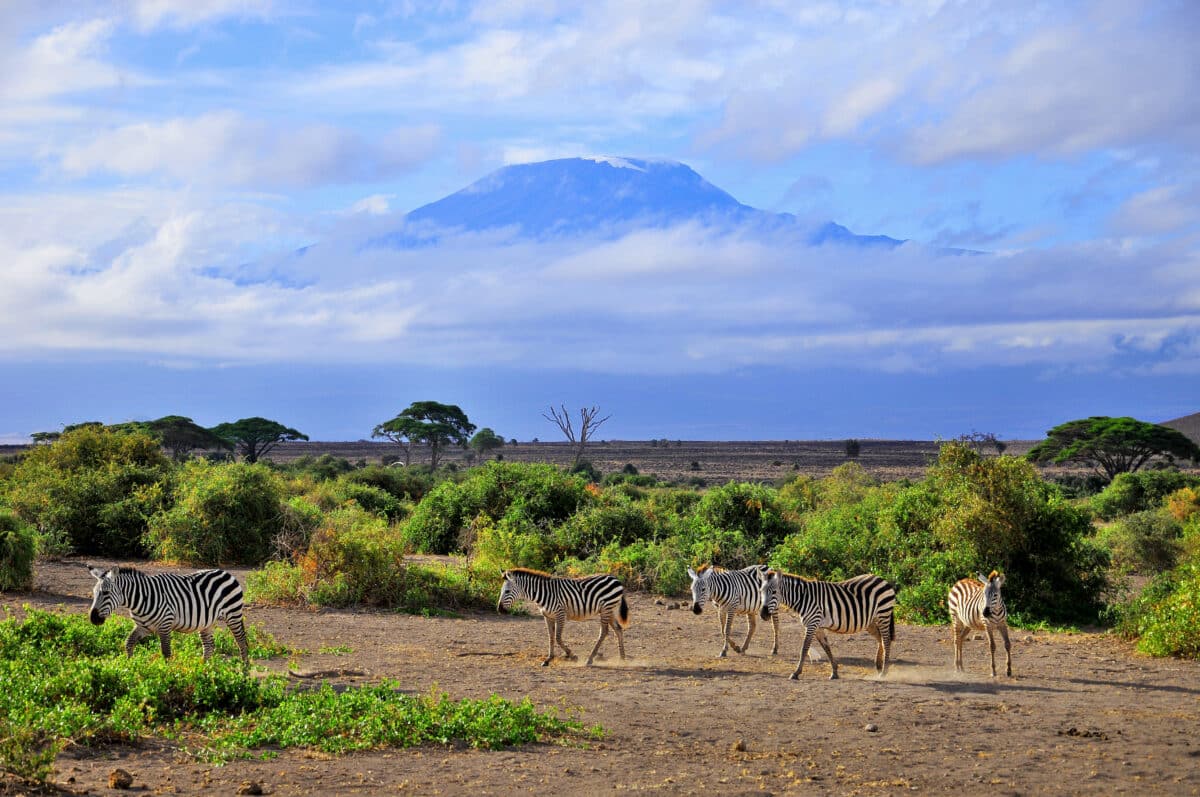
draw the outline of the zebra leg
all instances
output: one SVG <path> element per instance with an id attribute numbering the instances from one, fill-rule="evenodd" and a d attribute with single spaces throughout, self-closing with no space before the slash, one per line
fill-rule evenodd
<path id="1" fill-rule="evenodd" d="M 206 662 L 211 658 L 215 650 L 215 643 L 212 629 L 199 631 L 199 635 L 202 643 L 203 651 L 203 660 Z"/>
<path id="2" fill-rule="evenodd" d="M 960 624 L 956 618 L 952 625 L 952 629 L 954 649 L 954 664 L 956 672 L 962 672 L 964 668 L 963 665 L 963 646 L 967 633 L 969 633 L 969 628 Z"/>
<path id="3" fill-rule="evenodd" d="M 249 668 L 248 653 L 248 644 L 243 617 L 239 614 L 238 616 L 227 619 L 227 624 L 236 641 L 245 667 Z"/>
<path id="4" fill-rule="evenodd" d="M 801 675 L 805 659 L 807 657 L 810 646 L 815 633 L 815 627 L 807 627 L 805 637 L 802 647 L 801 655 L 798 664 L 789 679 L 797 680 Z"/>
<path id="5" fill-rule="evenodd" d="M 721 608 L 718 613 L 719 620 L 722 628 L 723 640 L 723 646 L 721 651 L 718 656 L 720 659 L 726 657 L 728 650 L 732 643 L 730 637 L 733 617 L 732 614 Z M 736 651 L 736 645 L 733 645 Z"/>
<path id="6" fill-rule="evenodd" d="M 746 636 L 740 648 L 734 644 L 734 650 L 742 655 L 748 650 L 748 646 L 753 635 L 756 629 L 756 619 L 754 613 L 752 612 L 747 614 L 748 622 L 748 627 Z"/>
<path id="7" fill-rule="evenodd" d="M 612 628 L 616 635 L 619 648 L 620 659 L 624 661 L 626 657 L 623 638 L 623 630 L 618 620 L 615 617 L 612 621 Z"/>
<path id="8" fill-rule="evenodd" d="M 1006 623 L 998 625 L 1004 644 L 1006 656 L 1006 677 L 1012 677 L 1011 656 L 1011 644 Z"/>
<path id="9" fill-rule="evenodd" d="M 991 675 L 993 678 L 997 676 L 995 660 L 995 653 L 996 645 L 992 626 L 989 623 L 986 627 L 990 648 L 991 664 Z"/>
<path id="10" fill-rule="evenodd" d="M 563 631 L 566 624 L 566 614 L 565 608 L 558 613 L 556 620 L 556 631 L 555 638 L 559 647 L 563 650 L 565 660 L 574 660 L 576 657 L 566 645 L 563 641 L 562 636 Z"/>
<path id="11" fill-rule="evenodd" d="M 872 626 L 867 629 L 869 634 L 874 637 L 877 643 L 877 650 L 875 660 L 875 669 L 881 674 L 884 668 L 885 659 L 883 635 L 877 626 Z"/>
<path id="12" fill-rule="evenodd" d="M 136 625 L 125 641 L 125 648 L 127 657 L 131 657 L 135 646 L 142 639 L 151 634 L 150 630 L 140 625 Z"/>
<path id="13" fill-rule="evenodd" d="M 777 655 L 778 651 L 779 629 L 779 619 L 778 614 L 774 614 L 771 619 L 772 621 L 774 634 L 773 643 L 771 654 L 773 656 Z"/>
<path id="14" fill-rule="evenodd" d="M 611 617 L 601 616 L 601 629 L 600 634 L 596 641 L 594 646 L 585 663 L 585 666 L 591 666 L 596 655 L 603 641 L 606 637 L 608 633 L 611 621 Z"/>
<path id="15" fill-rule="evenodd" d="M 838 679 L 838 667 L 837 662 L 833 654 L 825 634 L 823 630 L 818 628 L 815 632 L 815 637 L 828 657 L 831 665 L 832 671 L 830 677 L 831 680 Z"/>
<path id="16" fill-rule="evenodd" d="M 542 666 L 549 666 L 550 663 L 554 656 L 555 630 L 556 621 L 552 615 L 544 615 L 547 628 L 549 643 L 549 653 L 542 663 Z"/>
<path id="17" fill-rule="evenodd" d="M 170 659 L 171 655 L 171 630 L 169 626 L 159 630 L 158 633 L 162 655 L 164 659 Z"/>

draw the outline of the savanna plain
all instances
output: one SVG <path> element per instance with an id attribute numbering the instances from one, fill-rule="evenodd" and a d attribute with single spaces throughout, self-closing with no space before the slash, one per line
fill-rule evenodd
<path id="1" fill-rule="evenodd" d="M 233 760 L 219 765 L 199 761 L 174 742 L 150 738 L 136 744 L 69 745 L 58 757 L 49 793 L 113 794 L 108 778 L 117 767 L 133 775 L 132 791 L 147 794 L 471 794 L 652 792 L 666 794 L 886 794 L 976 791 L 998 794 L 1200 794 L 1200 661 L 1143 656 L 1117 635 L 1099 630 L 1054 631 L 1012 628 L 1013 677 L 989 677 L 987 639 L 980 633 L 967 638 L 965 673 L 955 673 L 949 625 L 898 625 L 891 671 L 882 679 L 873 671 L 874 640 L 865 634 L 829 637 L 842 672 L 830 681 L 827 661 L 809 661 L 798 681 L 787 679 L 800 653 L 803 631 L 795 615 L 782 616 L 779 655 L 771 656 L 771 625 L 761 622 L 747 653 L 718 658 L 721 636 L 711 606 L 697 617 L 681 597 L 631 591 L 626 661 L 620 661 L 611 635 L 593 667 L 558 658 L 548 667 L 540 666 L 547 645 L 541 618 L 476 610 L 432 616 L 366 609 L 338 609 L 247 604 L 246 618 L 292 651 L 291 656 L 255 661 L 254 674 L 281 673 L 299 690 L 324 682 L 339 690 L 390 679 L 413 696 L 440 690 L 455 698 L 529 698 L 535 706 L 604 729 L 602 736 L 585 735 L 491 751 L 444 743 L 334 755 L 303 749 L 281 749 L 276 757 Z M 32 590 L 0 593 L 0 604 L 19 620 L 28 608 L 86 614 L 94 582 L 78 556 L 38 560 Z M 673 459 L 681 477 L 697 471 L 719 483 L 728 478 L 754 479 L 754 473 L 802 469 L 786 450 L 765 452 L 750 465 L 694 449 L 655 444 L 653 452 Z M 880 465 L 882 478 L 918 477 L 937 446 L 911 444 L 911 458 Z M 593 622 L 569 622 L 564 637 L 576 653 L 587 653 L 599 629 Z M 832 463 L 843 460 L 840 444 L 824 444 Z M 143 565 L 149 571 L 191 571 L 154 562 Z M 863 466 L 880 452 L 864 442 Z M 9 781 L 7 793 L 23 793 L 30 787 Z M 740 642 L 746 620 L 738 617 L 733 634 Z M 638 460 L 642 472 L 668 468 Z M 90 556 L 96 565 L 130 564 Z M 622 451 L 613 460 L 617 467 L 632 453 Z M 249 569 L 229 568 L 245 582 Z M 455 557 L 412 557 L 451 562 Z"/>

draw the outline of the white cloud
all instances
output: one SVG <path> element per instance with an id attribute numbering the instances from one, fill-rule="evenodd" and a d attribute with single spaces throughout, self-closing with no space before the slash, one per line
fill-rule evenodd
<path id="1" fill-rule="evenodd" d="M 1200 186 L 1188 189 L 1177 185 L 1169 185 L 1147 189 L 1128 198 L 1115 212 L 1110 224 L 1118 233 L 1130 235 L 1152 235 L 1175 232 L 1189 229 L 1200 229 Z"/>
<path id="2" fill-rule="evenodd" d="M 108 19 L 93 19 L 64 24 L 36 38 L 26 46 L 6 47 L 0 55 L 0 103 L 21 105 L 73 93 L 112 88 L 133 78 L 100 58 L 115 27 L 114 22 Z"/>
<path id="3" fill-rule="evenodd" d="M 248 119 L 237 113 L 225 111 L 161 122 L 129 125 L 102 134 L 87 143 L 70 146 L 61 154 L 60 167 L 71 176 L 107 173 L 128 176 L 160 176 L 187 184 L 262 188 L 299 187 L 390 176 L 416 167 L 434 152 L 441 132 L 435 127 L 428 125 L 393 130 L 379 140 L 367 140 L 352 131 L 326 125 L 310 125 L 296 129 Z"/>
<path id="4" fill-rule="evenodd" d="M 184 29 L 217 19 L 230 18 L 269 18 L 275 4 L 270 0 L 129 0 L 129 13 L 135 27 L 142 32 L 151 31 L 162 27 Z"/>

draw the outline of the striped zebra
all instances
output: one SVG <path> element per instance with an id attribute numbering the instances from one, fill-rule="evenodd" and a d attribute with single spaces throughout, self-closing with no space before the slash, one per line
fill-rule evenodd
<path id="1" fill-rule="evenodd" d="M 214 652 L 213 628 L 218 621 L 225 621 L 236 640 L 244 665 L 248 667 L 248 647 L 243 618 L 243 590 L 235 577 L 227 571 L 216 569 L 204 570 L 185 575 L 169 573 L 147 574 L 134 568 L 119 567 L 108 570 L 87 565 L 95 580 L 89 620 L 99 626 L 117 609 L 127 609 L 136 626 L 125 641 L 126 654 L 130 657 L 137 642 L 151 634 L 158 635 L 163 658 L 171 657 L 171 631 L 199 632 L 203 647 L 203 658 L 207 661 Z"/>
<path id="2" fill-rule="evenodd" d="M 838 679 L 838 666 L 825 635 L 826 630 L 843 634 L 867 631 L 879 642 L 874 666 L 881 675 L 885 675 L 890 661 L 890 649 L 895 637 L 893 610 L 896 598 L 894 586 L 875 574 L 864 574 L 839 582 L 826 582 L 808 579 L 771 570 L 759 575 L 763 619 L 778 612 L 780 603 L 796 612 L 806 627 L 806 633 L 799 661 L 790 679 L 798 679 L 813 638 L 818 641 L 831 664 L 831 679 Z"/>
<path id="3" fill-rule="evenodd" d="M 1003 640 L 1006 654 L 1006 676 L 1012 677 L 1011 648 L 1006 619 L 1008 613 L 1000 590 L 1006 577 L 993 570 L 988 577 L 978 574 L 976 579 L 963 579 L 955 583 L 950 589 L 947 602 L 951 620 L 954 638 L 955 668 L 957 672 L 963 671 L 962 646 L 968 633 L 972 630 L 986 630 L 990 645 L 992 677 L 996 677 L 996 647 L 994 631 L 998 629 Z"/>
<path id="4" fill-rule="evenodd" d="M 611 628 L 616 634 L 621 660 L 625 659 L 623 631 L 629 624 L 629 612 L 622 583 L 612 575 L 602 574 L 576 578 L 558 577 L 539 571 L 523 568 L 502 571 L 503 583 L 497 607 L 500 614 L 508 613 L 515 602 L 523 600 L 534 605 L 545 619 L 549 638 L 549 653 L 541 665 L 548 666 L 554 657 L 555 642 L 561 648 L 567 660 L 576 658 L 563 642 L 562 635 L 566 620 L 586 620 L 599 615 L 601 631 L 586 661 L 586 666 L 591 666 L 599 648 Z"/>
<path id="5" fill-rule="evenodd" d="M 756 629 L 756 617 L 762 608 L 759 586 L 760 573 L 766 573 L 767 565 L 754 565 L 735 571 L 705 565 L 696 570 L 689 568 L 687 572 L 692 581 L 692 610 L 694 614 L 701 614 L 706 601 L 711 601 L 717 608 L 724 644 L 718 657 L 726 657 L 729 648 L 740 654 L 745 653 Z M 746 615 L 748 623 L 746 636 L 741 646 L 731 640 L 733 619 L 736 614 Z M 779 616 L 773 611 L 769 616 L 764 614 L 763 619 L 770 619 L 773 625 L 774 637 L 771 654 L 776 655 L 778 651 L 779 631 Z"/>

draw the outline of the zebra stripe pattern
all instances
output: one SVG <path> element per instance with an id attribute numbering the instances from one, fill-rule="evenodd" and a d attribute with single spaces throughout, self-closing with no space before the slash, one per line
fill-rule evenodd
<path id="1" fill-rule="evenodd" d="M 768 571 L 760 575 L 761 615 L 764 619 L 777 612 L 781 603 L 796 612 L 807 628 L 799 662 L 789 678 L 798 680 L 814 636 L 831 662 L 831 679 L 838 679 L 838 666 L 825 635 L 826 631 L 843 634 L 867 631 L 879 643 L 874 666 L 881 676 L 886 674 L 890 661 L 890 649 L 895 637 L 895 627 L 893 613 L 896 597 L 895 588 L 888 582 L 875 574 L 864 574 L 841 582 L 822 582 L 775 571 Z"/>
<path id="2" fill-rule="evenodd" d="M 992 677 L 996 677 L 996 647 L 994 632 L 998 630 L 1003 640 L 1006 654 L 1006 676 L 1012 677 L 1011 646 L 1006 622 L 1007 612 L 1001 592 L 1005 577 L 993 570 L 988 577 L 978 574 L 976 579 L 963 579 L 955 583 L 950 589 L 947 602 L 952 624 L 956 672 L 963 672 L 962 648 L 967 634 L 972 630 L 986 630 L 990 646 Z"/>
<path id="3" fill-rule="evenodd" d="M 521 568 L 502 571 L 503 583 L 497 607 L 499 613 L 508 613 L 516 601 L 524 601 L 533 604 L 545 619 L 549 638 L 549 652 L 541 666 L 548 666 L 554 657 L 556 642 L 567 660 L 576 658 L 562 640 L 563 628 L 567 620 L 586 620 L 598 616 L 600 621 L 600 633 L 586 661 L 586 666 L 591 666 L 599 648 L 611 629 L 615 632 L 621 660 L 625 659 L 623 631 L 629 624 L 629 612 L 623 584 L 612 575 L 602 574 L 576 578 L 557 577 L 543 572 Z"/>
<path id="4" fill-rule="evenodd" d="M 756 619 L 762 608 L 759 585 L 760 575 L 768 570 L 767 565 L 753 565 L 735 572 L 705 565 L 696 570 L 688 569 L 689 576 L 692 580 L 692 610 L 694 614 L 700 615 L 706 602 L 711 601 L 717 608 L 724 643 L 718 657 L 725 657 L 729 648 L 740 654 L 745 653 L 756 629 Z M 748 623 L 746 637 L 740 646 L 731 639 L 733 617 L 739 614 L 746 615 Z M 772 656 L 778 653 L 779 628 L 779 618 L 776 612 L 761 615 L 772 621 L 774 633 Z"/>
<path id="5" fill-rule="evenodd" d="M 136 626 L 125 642 L 126 655 L 130 657 L 137 642 L 153 633 L 159 637 L 163 658 L 171 657 L 171 631 L 198 632 L 202 641 L 204 661 L 210 659 L 214 651 L 213 629 L 218 621 L 225 621 L 236 640 L 244 665 L 248 666 L 248 647 L 243 618 L 243 591 L 235 576 L 217 568 L 184 575 L 170 573 L 146 574 L 134 568 L 118 567 L 107 571 L 88 565 L 89 570 L 96 580 L 90 612 L 90 621 L 99 626 L 117 609 L 127 609 Z"/>

